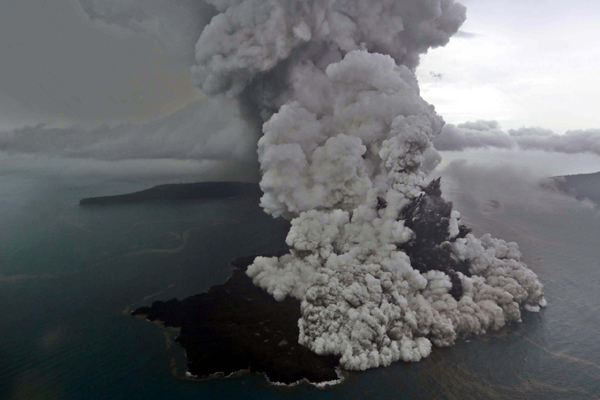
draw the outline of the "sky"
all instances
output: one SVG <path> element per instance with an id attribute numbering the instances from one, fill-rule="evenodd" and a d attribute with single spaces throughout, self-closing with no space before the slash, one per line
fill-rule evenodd
<path id="1" fill-rule="evenodd" d="M 600 128 L 600 72 L 600 2 L 593 0 L 573 0 L 568 2 L 553 0 L 462 0 L 468 9 L 468 18 L 460 33 L 446 47 L 432 50 L 423 58 L 418 74 L 424 98 L 435 106 L 448 122 L 457 123 L 479 119 L 498 120 L 503 128 L 510 129 L 525 126 L 540 126 L 561 133 L 570 129 Z M 65 125 L 73 122 L 128 121 L 139 122 L 172 112 L 201 97 L 201 92 L 194 87 L 189 72 L 189 66 L 165 50 L 165 45 L 155 38 L 91 21 L 76 0 L 2 0 L 0 16 L 0 53 L 0 130 L 42 122 L 55 125 Z"/>
<path id="2" fill-rule="evenodd" d="M 0 0 L 0 109 L 0 131 L 12 131 L 8 138 L 0 138 L 0 151 L 16 144 L 40 144 L 35 130 L 13 131 L 18 128 L 40 124 L 62 128 L 72 126 L 92 128 L 103 122 L 110 125 L 147 123 L 182 110 L 182 115 L 191 115 L 207 101 L 206 96 L 194 86 L 190 72 L 193 44 L 172 37 L 169 20 L 157 29 L 125 29 L 117 24 L 109 25 L 90 18 L 80 5 L 88 3 L 100 4 L 105 0 Z M 553 0 L 461 0 L 467 7 L 468 20 L 446 47 L 434 49 L 424 56 L 417 71 L 423 97 L 451 124 L 480 120 L 494 120 L 505 130 L 536 126 L 560 133 L 575 129 L 600 128 L 600 75 L 598 70 L 600 61 L 600 2 L 593 0 L 573 0 L 568 2 Z M 217 156 L 207 158 L 213 161 L 225 160 L 231 152 L 239 155 L 235 161 L 248 162 L 243 153 L 222 151 L 229 143 L 203 128 L 197 117 L 190 117 L 178 136 L 184 142 L 199 136 L 199 143 L 219 142 Z M 558 156 L 572 173 L 600 169 L 596 156 Z M 212 113 L 216 120 L 207 120 L 206 126 L 219 126 L 218 132 L 234 132 L 234 138 L 239 138 L 239 125 L 228 126 L 221 116 Z M 199 18 L 209 19 L 210 15 L 200 6 L 195 17 L 173 14 L 185 23 L 195 23 Z M 160 146 L 165 123 L 161 122 L 153 133 L 147 147 Z M 485 160 L 488 153 L 499 159 L 508 158 L 500 149 L 489 153 L 479 150 L 468 153 L 473 157 Z M 131 132 L 123 142 L 137 146 L 141 142 Z M 177 151 L 177 145 L 166 149 L 155 157 L 163 157 Z M 107 127 L 84 133 L 92 138 L 100 132 L 108 132 Z M 165 6 L 163 0 L 147 0 L 158 8 Z M 103 143 L 103 153 L 120 143 Z M 236 147 L 250 149 L 254 138 Z M 451 159 L 464 156 L 465 152 L 449 154 Z M 20 143 L 18 135 L 24 132 L 30 135 Z M 134 131 L 141 135 L 153 124 Z M 552 166 L 553 158 L 547 157 L 543 165 Z M 161 31 L 161 35 L 151 35 L 149 31 Z M 192 153 L 186 150 L 177 159 Z M 182 3 L 193 0 L 176 0 Z"/>
<path id="3" fill-rule="evenodd" d="M 497 120 L 504 129 L 514 129 L 524 126 L 539 126 L 560 133 L 573 129 L 600 128 L 600 95 L 600 34 L 600 2 L 595 0 L 572 0 L 567 2 L 555 0 L 462 0 L 467 7 L 467 20 L 462 28 L 463 35 L 456 35 L 446 47 L 433 50 L 423 58 L 418 74 L 423 97 L 434 105 L 448 123 L 459 123 L 478 119 Z"/>
<path id="4" fill-rule="evenodd" d="M 124 121 L 139 122 L 170 113 L 203 96 L 192 84 L 188 65 L 170 54 L 161 42 L 152 37 L 94 22 L 84 13 L 76 0 L 0 0 L 0 97 L 0 130 L 41 123 L 60 126 L 76 123 L 120 122 Z"/>

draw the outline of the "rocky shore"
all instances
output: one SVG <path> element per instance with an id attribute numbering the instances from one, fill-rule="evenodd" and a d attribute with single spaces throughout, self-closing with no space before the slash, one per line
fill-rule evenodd
<path id="1" fill-rule="evenodd" d="M 300 301 L 289 297 L 284 302 L 277 302 L 270 295 L 254 285 L 245 272 L 257 255 L 240 258 L 231 263 L 234 268 L 233 274 L 225 284 L 212 287 L 206 292 L 182 300 L 156 301 L 149 307 L 142 307 L 132 312 L 132 316 L 142 316 L 151 321 L 161 321 L 165 327 L 182 328 L 176 340 L 185 349 L 188 360 L 188 373 L 196 377 L 227 376 L 243 371 L 266 375 L 270 382 L 290 385 L 304 380 L 314 384 L 322 384 L 340 380 L 336 370 L 339 358 L 331 356 L 320 356 L 298 344 L 300 309 Z"/>

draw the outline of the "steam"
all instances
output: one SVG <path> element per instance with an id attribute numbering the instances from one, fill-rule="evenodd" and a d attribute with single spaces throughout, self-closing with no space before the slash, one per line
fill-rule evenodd
<path id="1" fill-rule="evenodd" d="M 484 333 L 521 319 L 520 305 L 533 312 L 546 304 L 538 277 L 521 262 L 518 246 L 486 235 L 477 240 L 460 222 L 460 214 L 442 198 L 438 180 L 427 185 L 426 175 L 441 159 L 431 144 L 444 122 L 420 96 L 414 73 L 419 55 L 431 47 L 444 45 L 464 21 L 464 8 L 451 0 L 358 2 L 360 1 L 211 1 L 221 13 L 204 29 L 196 48 L 195 79 L 206 93 L 235 96 L 266 120 L 258 147 L 264 195 L 260 203 L 267 213 L 293 219 L 287 242 L 291 253 L 280 258 L 258 258 L 246 271 L 256 284 L 281 301 L 290 295 L 302 300 L 299 342 L 319 354 L 336 354 L 345 369 L 362 369 L 388 365 L 397 360 L 418 361 L 430 354 L 433 346 L 451 346 L 460 335 Z"/>
<path id="2" fill-rule="evenodd" d="M 347 52 L 360 49 L 389 55 L 399 64 L 414 69 L 418 64 L 419 56 L 430 48 L 445 45 L 465 20 L 465 8 L 451 0 L 402 1 L 386 0 L 367 2 L 356 0 L 332 0 L 326 1 L 304 0 L 209 0 L 220 12 L 203 31 L 196 46 L 196 64 L 192 70 L 197 83 L 206 94 L 225 93 L 230 96 L 239 96 L 252 112 L 260 113 L 265 121 L 283 105 L 295 100 L 313 112 L 333 105 L 328 98 L 327 87 L 321 87 L 321 82 L 326 82 L 325 71 L 328 65 L 340 61 Z"/>
<path id="3" fill-rule="evenodd" d="M 600 155 L 600 130 L 595 129 L 570 131 L 563 135 L 557 134 L 549 130 L 533 127 L 515 130 L 503 131 L 497 121 L 478 121 L 455 125 L 447 124 L 440 135 L 436 138 L 434 145 L 437 150 L 444 151 L 461 151 L 469 149 L 494 148 L 507 149 L 536 150 L 569 154 L 581 154 L 586 153 Z"/>
<path id="4" fill-rule="evenodd" d="M 427 175 L 441 160 L 432 143 L 445 123 L 421 97 L 414 71 L 421 55 L 433 47 L 445 45 L 465 21 L 465 8 L 453 0 L 327 0 L 206 0 L 219 12 L 202 31 L 195 50 L 194 79 L 206 94 L 237 98 L 248 121 L 264 133 L 257 146 L 262 173 L 262 206 L 268 214 L 292 219 L 292 226 L 286 240 L 291 252 L 279 258 L 257 258 L 247 271 L 254 283 L 281 301 L 289 295 L 302 300 L 299 342 L 319 354 L 338 354 L 342 368 L 362 370 L 399 361 L 419 361 L 430 354 L 433 346 L 450 346 L 461 336 L 494 330 L 521 318 L 521 307 L 534 312 L 545 305 L 542 284 L 523 262 L 517 245 L 485 235 L 477 239 L 460 221 L 460 213 L 442 198 L 439 179 L 427 183 Z"/>

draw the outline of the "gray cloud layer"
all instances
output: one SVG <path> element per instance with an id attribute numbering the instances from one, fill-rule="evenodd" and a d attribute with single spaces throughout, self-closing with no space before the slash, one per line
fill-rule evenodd
<path id="1" fill-rule="evenodd" d="M 63 126 L 74 123 L 90 123 L 126 121 L 145 121 L 159 115 L 166 115 L 198 99 L 199 91 L 194 87 L 189 70 L 194 51 L 193 40 L 183 40 L 189 36 L 177 30 L 189 21 L 192 27 L 191 18 L 184 19 L 190 12 L 172 1 L 159 1 L 171 11 L 164 19 L 149 19 L 135 23 L 141 26 L 134 32 L 120 28 L 92 21 L 75 0 L 19 0 L 2 2 L 0 14 L 0 71 L 0 129 L 9 129 L 42 122 Z M 113 2 L 124 9 L 130 1 Z M 154 6 L 158 10 L 158 1 L 143 1 Z M 160 34 L 143 34 L 151 28 Z M 113 14 L 98 12 L 94 18 Z M 183 54 L 176 49 L 191 46 Z M 137 22 L 139 13 L 131 13 Z"/>
<path id="2" fill-rule="evenodd" d="M 600 129 L 578 130 L 569 131 L 564 136 L 542 128 L 532 127 L 506 131 L 502 130 L 497 121 L 484 121 L 483 120 L 456 125 L 449 124 L 444 127 L 442 132 L 434 141 L 435 149 L 442 151 L 461 151 L 469 149 L 480 149 L 487 148 L 533 150 L 537 150 L 570 154 L 588 153 L 600 155 Z"/>
<path id="3" fill-rule="evenodd" d="M 281 301 L 288 295 L 302 299 L 299 343 L 320 354 L 336 354 L 344 369 L 363 369 L 388 365 L 397 360 L 418 361 L 430 354 L 433 345 L 450 347 L 460 335 L 484 333 L 521 318 L 520 305 L 533 312 L 546 305 L 538 277 L 521 262 L 517 245 L 484 235 L 480 240 L 471 235 L 458 238 L 460 213 L 449 211 L 447 238 L 457 239 L 447 245 L 455 258 L 469 264 L 468 275 L 454 274 L 464 292 L 459 300 L 449 292 L 455 283 L 442 271 L 418 271 L 401 247 L 420 234 L 406 226 L 402 210 L 411 202 L 421 201 L 426 182 L 421 166 L 427 162 L 432 140 L 441 130 L 443 122 L 432 107 L 421 98 L 414 72 L 421 54 L 434 47 L 445 45 L 465 20 L 465 8 L 453 0 L 329 0 L 206 0 L 220 12 L 203 30 L 197 42 L 193 75 L 196 82 L 209 95 L 225 94 L 238 98 L 247 111 L 252 109 L 266 121 L 258 147 L 264 195 L 261 204 L 267 213 L 294 218 L 287 240 L 291 252 L 280 258 L 257 258 L 247 271 L 255 283 Z M 137 153 L 171 157 L 180 152 L 195 158 L 230 150 L 231 140 L 219 140 L 227 135 L 211 135 L 204 148 L 216 141 L 215 149 L 196 148 L 186 135 L 177 139 L 175 147 L 158 142 L 165 130 L 158 128 L 156 136 L 149 134 L 151 149 L 136 140 L 112 139 L 99 145 L 70 146 L 71 151 L 81 155 L 84 148 L 106 157 L 126 144 L 138 147 Z M 97 0 L 108 20 L 138 21 L 138 11 L 153 7 L 154 1 L 130 1 Z M 33 145 L 42 139 L 34 136 Z M 143 134 L 135 131 L 135 139 Z"/>
<path id="4" fill-rule="evenodd" d="M 215 98 L 202 102 L 197 102 L 174 114 L 141 125 L 123 124 L 112 127 L 105 125 L 90 129 L 78 126 L 67 128 L 54 128 L 41 125 L 27 127 L 0 133 L 0 151 L 11 154 L 31 154 L 72 158 L 112 161 L 117 160 L 162 159 L 195 160 L 223 160 L 256 163 L 256 142 L 258 138 L 249 133 L 241 116 L 236 102 L 230 99 Z"/>

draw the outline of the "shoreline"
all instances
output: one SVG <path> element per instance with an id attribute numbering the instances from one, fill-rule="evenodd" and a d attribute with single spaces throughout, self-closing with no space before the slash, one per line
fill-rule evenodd
<path id="1" fill-rule="evenodd" d="M 296 322 L 300 316 L 300 301 L 291 298 L 281 302 L 275 301 L 270 295 L 254 285 L 244 271 L 258 256 L 280 256 L 282 252 L 241 257 L 231 262 L 232 273 L 224 284 L 213 286 L 203 293 L 181 300 L 155 301 L 151 307 L 141 307 L 130 312 L 131 316 L 154 323 L 163 329 L 180 332 L 175 340 L 183 349 L 188 362 L 185 375 L 178 378 L 199 381 L 233 378 L 248 373 L 263 375 L 269 384 L 275 386 L 291 387 L 306 383 L 319 388 L 336 385 L 345 380 L 339 368 L 339 358 L 332 356 L 319 356 L 298 343 L 299 330 Z"/>

